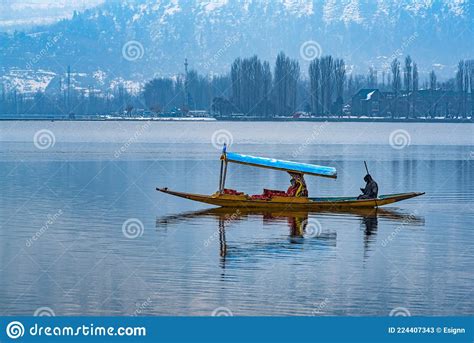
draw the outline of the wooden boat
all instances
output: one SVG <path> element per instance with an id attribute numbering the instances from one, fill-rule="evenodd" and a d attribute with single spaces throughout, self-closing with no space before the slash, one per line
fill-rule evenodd
<path id="1" fill-rule="evenodd" d="M 244 208 L 285 209 L 296 210 L 338 210 L 352 208 L 373 208 L 397 202 L 419 196 L 424 194 L 424 192 L 414 192 L 382 195 L 375 199 L 357 199 L 357 197 L 300 197 L 275 195 L 265 199 L 256 199 L 246 194 L 241 193 L 237 194 L 226 194 L 225 189 L 225 181 L 228 163 L 230 162 L 265 168 L 280 170 L 292 173 L 312 175 L 329 178 L 337 178 L 336 168 L 323 166 L 252 156 L 228 152 L 227 153 L 225 145 L 221 157 L 221 168 L 219 186 L 219 190 L 211 195 L 196 194 L 173 191 L 166 188 L 156 188 L 158 191 L 175 196 L 191 200 L 221 207 Z"/>

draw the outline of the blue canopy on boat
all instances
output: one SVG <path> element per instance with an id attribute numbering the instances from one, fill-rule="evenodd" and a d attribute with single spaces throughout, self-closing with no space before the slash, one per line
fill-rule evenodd
<path id="1" fill-rule="evenodd" d="M 301 163 L 270 158 L 258 157 L 228 152 L 224 152 L 223 157 L 226 161 L 266 168 L 281 170 L 291 172 L 300 173 L 332 178 L 337 178 L 337 173 L 335 168 L 331 167 L 315 165 L 305 163 Z"/>

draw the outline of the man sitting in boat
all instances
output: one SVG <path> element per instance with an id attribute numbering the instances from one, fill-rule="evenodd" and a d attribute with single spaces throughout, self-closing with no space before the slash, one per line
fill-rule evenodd
<path id="1" fill-rule="evenodd" d="M 290 173 L 291 177 L 290 183 L 292 183 L 286 192 L 287 196 L 302 197 L 307 197 L 308 193 L 305 181 L 303 175 L 303 174 Z"/>
<path id="2" fill-rule="evenodd" d="M 365 180 L 366 184 L 365 188 L 359 188 L 362 192 L 362 194 L 358 196 L 357 200 L 358 199 L 372 199 L 377 198 L 378 194 L 378 187 L 377 183 L 373 179 L 370 174 L 368 174 L 364 177 L 364 182 Z"/>

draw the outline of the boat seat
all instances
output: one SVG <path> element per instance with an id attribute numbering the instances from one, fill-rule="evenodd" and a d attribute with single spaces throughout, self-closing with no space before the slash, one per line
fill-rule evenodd
<path id="1" fill-rule="evenodd" d="M 231 195 L 242 195 L 245 193 L 241 192 L 236 191 L 238 190 L 230 189 L 224 189 L 223 192 L 224 194 Z"/>
<path id="2" fill-rule="evenodd" d="M 263 189 L 263 195 L 268 196 L 288 196 L 288 194 L 284 191 L 279 190 Z"/>
<path id="3" fill-rule="evenodd" d="M 289 195 L 284 191 L 279 190 L 263 189 L 263 194 L 252 195 L 251 194 L 250 199 L 255 200 L 269 200 L 274 196 L 288 197 Z"/>

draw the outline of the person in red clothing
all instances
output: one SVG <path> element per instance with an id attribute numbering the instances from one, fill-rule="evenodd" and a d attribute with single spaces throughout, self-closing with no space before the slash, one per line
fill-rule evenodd
<path id="1" fill-rule="evenodd" d="M 289 196 L 295 196 L 298 189 L 298 185 L 296 184 L 296 180 L 293 178 L 291 178 L 290 182 L 291 184 L 289 188 L 287 190 L 286 194 Z"/>
<path id="2" fill-rule="evenodd" d="M 303 174 L 290 173 L 291 177 L 292 177 L 290 181 L 292 183 L 286 192 L 288 196 L 303 197 L 307 197 L 308 193 L 305 181 L 303 175 Z"/>

